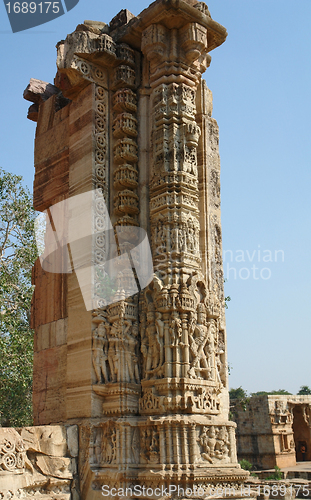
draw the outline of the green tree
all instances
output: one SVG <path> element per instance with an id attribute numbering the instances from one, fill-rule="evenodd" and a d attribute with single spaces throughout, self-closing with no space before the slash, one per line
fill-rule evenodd
<path id="1" fill-rule="evenodd" d="M 32 424 L 32 374 L 33 352 L 33 333 L 29 325 L 31 300 L 33 289 L 31 282 L 31 269 L 37 255 L 34 236 L 34 220 L 35 216 L 29 191 L 22 184 L 22 177 L 11 174 L 0 169 L 0 426 L 20 426 Z"/>
<path id="2" fill-rule="evenodd" d="M 245 459 L 241 459 L 239 462 L 240 465 L 242 469 L 249 471 L 251 471 L 253 466 L 252 465 L 249 461 Z"/>
<path id="3" fill-rule="evenodd" d="M 308 386 L 301 386 L 299 392 L 296 394 L 301 395 L 311 395 L 311 388 Z"/>
<path id="4" fill-rule="evenodd" d="M 229 393 L 230 399 L 230 400 L 234 400 L 243 399 L 247 398 L 247 393 L 241 386 L 235 389 L 230 389 Z"/>
<path id="5" fill-rule="evenodd" d="M 280 390 L 266 391 L 260 391 L 253 393 L 251 393 L 251 396 L 255 396 L 272 395 L 291 395 L 291 393 L 283 389 L 278 389 Z"/>
<path id="6" fill-rule="evenodd" d="M 291 395 L 293 394 L 289 392 L 284 389 L 280 389 L 278 390 L 274 390 L 268 393 L 268 394 L 273 395 Z"/>

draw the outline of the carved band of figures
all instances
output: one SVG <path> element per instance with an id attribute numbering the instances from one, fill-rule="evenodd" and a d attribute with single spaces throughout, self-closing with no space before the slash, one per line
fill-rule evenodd
<path id="1" fill-rule="evenodd" d="M 137 346 L 138 346 L 138 322 L 123 317 L 114 320 L 111 324 L 105 317 L 101 316 L 97 327 L 93 332 L 93 365 L 96 377 L 97 384 L 107 383 L 124 382 L 138 384 L 140 380 Z"/>
<path id="2" fill-rule="evenodd" d="M 91 448 L 93 448 L 93 460 L 98 465 L 106 465 L 119 463 L 152 464 L 159 464 L 161 459 L 163 465 L 182 464 L 205 462 L 212 464 L 230 463 L 232 451 L 231 441 L 232 437 L 232 428 L 224 425 L 207 425 L 184 421 L 170 420 L 156 423 L 145 422 L 136 427 L 120 422 L 108 421 L 98 426 L 94 427 L 92 433 Z"/>

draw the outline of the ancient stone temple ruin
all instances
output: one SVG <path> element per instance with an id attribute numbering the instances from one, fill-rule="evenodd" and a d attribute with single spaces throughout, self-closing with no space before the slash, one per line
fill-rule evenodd
<path id="1" fill-rule="evenodd" d="M 237 424 L 237 450 L 239 460 L 246 459 L 258 469 L 271 469 L 276 466 L 281 468 L 295 466 L 296 462 L 311 461 L 311 395 L 263 395 L 252 397 L 242 403 L 237 400 L 233 403 L 231 410 L 233 419 Z"/>
<path id="2" fill-rule="evenodd" d="M 68 469 L 76 479 L 72 497 L 90 500 L 102 498 L 104 490 L 109 498 L 112 488 L 150 487 L 153 492 L 141 496 L 157 498 L 162 487 L 180 486 L 179 497 L 185 496 L 186 489 L 202 488 L 207 496 L 213 487 L 221 488 L 218 497 L 241 496 L 240 486 L 248 474 L 237 464 L 234 423 L 229 421 L 229 412 L 220 212 L 220 169 L 217 122 L 212 118 L 212 95 L 201 76 L 211 62 L 210 52 L 226 40 L 226 29 L 212 19 L 207 6 L 195 0 L 157 0 L 136 17 L 124 10 L 108 24 L 86 21 L 57 45 L 57 74 L 53 85 L 33 79 L 25 92 L 25 98 L 33 102 L 28 117 L 36 122 L 34 201 L 35 209 L 49 214 L 53 234 L 59 231 L 54 218 L 56 207 L 93 192 L 89 213 L 85 214 L 78 202 L 72 214 L 78 226 L 81 220 L 92 235 L 89 247 L 67 245 L 73 269 L 67 272 L 49 272 L 37 261 L 33 274 L 35 287 L 31 321 L 35 330 L 34 377 L 34 424 L 42 429 L 57 425 L 62 429 L 79 429 L 78 468 Z M 112 299 L 105 302 L 100 279 L 111 256 L 105 208 L 109 213 L 110 234 L 118 236 L 116 256 L 133 254 L 133 270 L 119 271 L 111 289 Z M 134 254 L 139 242 L 135 235 L 138 227 L 148 236 L 152 253 L 153 275 L 147 286 L 135 287 L 141 281 L 139 261 Z M 78 261 L 87 255 L 93 280 L 83 289 Z M 49 488 L 41 482 L 41 498 L 49 498 Z M 50 498 L 71 498 L 62 491 Z M 73 453 L 63 450 L 64 457 L 77 457 Z M 31 453 L 28 459 L 37 468 Z M 171 489 L 171 496 L 179 495 Z"/>

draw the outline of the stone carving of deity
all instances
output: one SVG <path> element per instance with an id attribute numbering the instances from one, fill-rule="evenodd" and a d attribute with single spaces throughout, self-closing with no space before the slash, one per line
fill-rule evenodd
<path id="1" fill-rule="evenodd" d="M 102 375 L 106 384 L 108 381 L 107 363 L 108 357 L 108 343 L 107 330 L 109 327 L 107 322 L 101 322 L 98 326 L 94 331 L 93 335 L 92 356 L 92 360 L 98 385 L 99 384 L 102 383 Z"/>
<path id="2" fill-rule="evenodd" d="M 116 429 L 113 427 L 109 426 L 105 429 L 102 442 L 102 459 L 104 463 L 115 463 L 117 456 L 117 436 Z"/>
<path id="3" fill-rule="evenodd" d="M 144 339 L 142 340 L 141 349 L 144 359 L 144 368 L 145 376 L 152 375 L 162 366 L 163 362 L 163 345 L 164 325 L 161 319 L 161 313 L 157 313 L 157 317 L 155 321 L 154 317 L 154 313 L 147 313 L 147 325 Z"/>
<path id="4" fill-rule="evenodd" d="M 178 312 L 173 310 L 172 315 L 172 319 L 169 330 L 170 337 L 172 346 L 176 346 L 180 343 L 182 335 L 182 323 L 179 317 L 178 316 Z"/>
<path id="5" fill-rule="evenodd" d="M 204 313 L 203 307 L 199 307 L 197 318 L 197 325 L 193 321 L 191 324 L 191 328 L 189 328 L 189 332 L 190 350 L 192 354 L 193 359 L 190 365 L 188 373 L 191 378 L 209 378 L 211 373 L 211 368 L 208 363 L 206 354 L 205 349 L 208 339 L 208 328 L 206 325 L 205 311 Z M 201 377 L 203 373 L 205 376 Z M 199 306 L 203 306 L 200 303 Z"/>
<path id="6" fill-rule="evenodd" d="M 208 461 L 213 464 L 213 461 L 212 456 L 213 458 L 215 454 L 216 438 L 216 434 L 215 427 L 211 425 L 210 429 L 207 427 L 203 427 L 203 429 L 198 441 L 201 446 L 203 451 L 201 455 L 203 459 Z"/>
<path id="7" fill-rule="evenodd" d="M 206 460 L 211 463 L 215 463 L 215 459 L 220 460 L 227 459 L 229 455 L 230 444 L 228 432 L 225 426 L 219 428 L 212 426 L 209 428 L 204 426 L 201 434 L 198 440 L 202 450 L 201 455 L 202 459 Z"/>
<path id="8" fill-rule="evenodd" d="M 123 332 L 123 340 L 125 357 L 125 361 L 126 367 L 125 366 L 126 375 L 129 380 L 128 381 L 132 383 L 139 383 L 138 358 L 136 352 L 136 347 L 138 343 L 137 337 L 138 333 L 138 327 L 137 322 L 132 323 L 126 320 L 124 322 L 125 328 Z"/>
<path id="9" fill-rule="evenodd" d="M 185 237 L 184 232 L 182 228 L 179 228 L 178 231 L 178 236 L 179 252 L 184 251 Z"/>
<path id="10" fill-rule="evenodd" d="M 108 359 L 111 375 L 111 382 L 121 381 L 121 375 L 120 356 L 122 337 L 122 319 L 117 319 L 119 320 L 114 321 L 111 327 L 109 335 Z"/>
<path id="11" fill-rule="evenodd" d="M 229 449 L 230 443 L 229 439 L 228 432 L 225 426 L 222 426 L 219 430 L 219 431 L 217 435 L 217 441 L 215 447 L 215 457 L 219 459 L 227 458 L 229 454 Z"/>

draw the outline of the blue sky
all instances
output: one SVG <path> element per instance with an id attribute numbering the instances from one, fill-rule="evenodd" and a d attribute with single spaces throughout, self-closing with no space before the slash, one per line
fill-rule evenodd
<path id="1" fill-rule="evenodd" d="M 212 63 L 204 76 L 214 96 L 214 117 L 220 126 L 223 244 L 225 255 L 224 270 L 227 277 L 226 292 L 232 298 L 227 313 L 228 356 L 231 367 L 230 387 L 241 386 L 250 392 L 283 388 L 295 394 L 301 385 L 311 385 L 309 361 L 311 324 L 310 314 L 311 284 L 310 258 L 311 248 L 310 214 L 311 162 L 310 118 L 311 114 L 311 75 L 310 62 L 311 40 L 311 0 L 260 0 L 211 0 L 208 4 L 212 17 L 228 29 L 228 38 L 224 45 L 212 52 Z M 26 119 L 28 104 L 21 96 L 31 77 L 53 83 L 56 70 L 56 44 L 85 19 L 107 22 L 124 7 L 136 15 L 149 5 L 145 0 L 117 0 L 110 2 L 95 0 L 80 0 L 77 6 L 62 17 L 36 28 L 12 34 L 3 3 L 0 7 L 0 32 L 2 75 L 0 81 L 1 129 L 0 167 L 23 176 L 31 190 L 33 179 L 33 145 L 35 124 Z"/>

